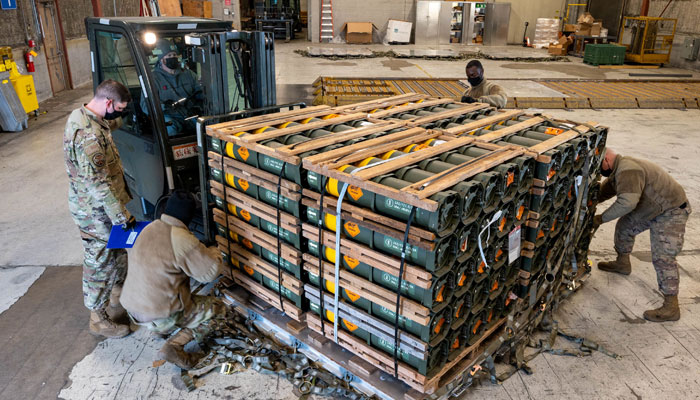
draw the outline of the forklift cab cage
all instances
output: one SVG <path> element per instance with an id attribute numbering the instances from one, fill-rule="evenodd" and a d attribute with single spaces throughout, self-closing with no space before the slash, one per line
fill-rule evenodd
<path id="1" fill-rule="evenodd" d="M 129 204 L 129 209 L 140 219 L 152 220 L 166 196 L 175 189 L 183 189 L 196 195 L 201 204 L 203 218 L 196 218 L 191 228 L 207 241 L 211 241 L 208 197 L 205 190 L 208 177 L 205 132 L 206 125 L 278 111 L 283 108 L 303 107 L 303 104 L 276 106 L 274 43 L 270 33 L 233 31 L 231 22 L 198 18 L 152 17 L 125 17 L 121 18 L 85 18 L 85 24 L 90 45 L 93 89 L 106 79 L 118 80 L 128 88 L 132 96 L 120 128 L 111 133 L 120 154 L 127 184 L 135 201 Z M 165 74 L 162 61 L 164 49 L 177 54 L 179 63 L 174 75 Z"/>

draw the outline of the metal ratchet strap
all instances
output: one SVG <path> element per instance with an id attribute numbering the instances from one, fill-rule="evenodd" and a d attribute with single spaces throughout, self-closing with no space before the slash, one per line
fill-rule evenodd
<path id="1" fill-rule="evenodd" d="M 398 337 L 400 309 L 401 291 L 405 263 L 407 242 L 408 242 L 408 236 L 412 221 L 414 218 L 416 210 L 416 206 L 411 206 L 411 209 L 405 231 L 402 245 L 401 258 L 398 279 L 398 285 L 396 291 L 396 305 L 395 310 L 394 333 L 393 337 L 394 343 L 393 359 L 394 363 L 394 375 L 398 380 L 398 359 L 399 341 Z"/>
<path id="2" fill-rule="evenodd" d="M 325 300 L 323 300 L 324 265 L 323 254 L 323 233 L 324 217 L 323 219 L 324 211 L 324 201 L 327 178 L 326 176 L 321 176 L 321 189 L 318 220 L 318 247 L 319 269 L 319 284 L 321 288 L 319 292 L 320 296 L 319 315 L 321 326 L 321 331 L 324 336 L 325 334 L 325 322 L 324 318 L 325 310 Z M 336 250 L 336 257 L 340 257 L 340 253 Z"/>
<path id="3" fill-rule="evenodd" d="M 348 183 L 343 183 L 343 186 L 339 194 L 336 209 L 335 252 L 336 250 L 335 265 L 334 285 L 335 290 L 334 297 L 334 342 L 338 343 L 338 326 L 339 292 L 339 287 L 340 253 L 340 239 L 342 224 L 341 211 L 342 213 L 342 203 L 348 188 Z M 362 170 L 371 167 L 375 167 L 384 163 L 409 155 L 409 153 L 405 153 L 404 155 L 390 159 L 383 160 L 357 168 L 350 172 L 351 176 Z"/>
<path id="4" fill-rule="evenodd" d="M 281 214 L 280 210 L 281 188 L 281 182 L 287 162 L 284 161 L 278 178 L 276 190 L 277 191 L 276 204 L 276 220 L 277 228 L 276 226 L 277 252 L 277 257 L 278 293 L 281 310 L 284 314 L 283 291 L 283 284 L 282 265 L 283 259 L 281 253 Z"/>

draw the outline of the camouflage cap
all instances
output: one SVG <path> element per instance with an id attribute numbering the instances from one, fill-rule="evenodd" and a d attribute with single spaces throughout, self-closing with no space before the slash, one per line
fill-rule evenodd
<path id="1" fill-rule="evenodd" d="M 152 49 L 152 54 L 156 56 L 158 63 L 166 55 L 171 52 L 180 53 L 176 45 L 167 39 L 159 39 L 156 44 L 153 50 Z"/>

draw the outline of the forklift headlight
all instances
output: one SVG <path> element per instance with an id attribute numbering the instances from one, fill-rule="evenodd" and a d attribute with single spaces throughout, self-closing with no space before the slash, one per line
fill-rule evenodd
<path id="1" fill-rule="evenodd" d="M 188 45 L 200 46 L 202 43 L 201 38 L 199 37 L 194 37 L 189 35 L 185 35 L 184 41 L 185 39 L 185 44 Z"/>
<path id="2" fill-rule="evenodd" d="M 144 40 L 147 45 L 152 45 L 156 43 L 157 39 L 157 37 L 155 33 L 151 32 L 146 32 L 144 35 Z"/>

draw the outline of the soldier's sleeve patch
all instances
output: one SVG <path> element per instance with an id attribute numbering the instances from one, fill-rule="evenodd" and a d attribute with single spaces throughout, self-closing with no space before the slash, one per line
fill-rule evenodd
<path id="1" fill-rule="evenodd" d="M 90 160 L 91 164 L 95 167 L 99 169 L 103 168 L 105 164 L 105 158 L 104 153 L 100 152 L 96 152 L 91 155 Z"/>
<path id="2" fill-rule="evenodd" d="M 106 162 L 105 153 L 102 147 L 96 142 L 91 142 L 84 146 L 84 153 L 86 158 L 93 167 L 97 169 L 101 169 L 105 166 Z"/>

